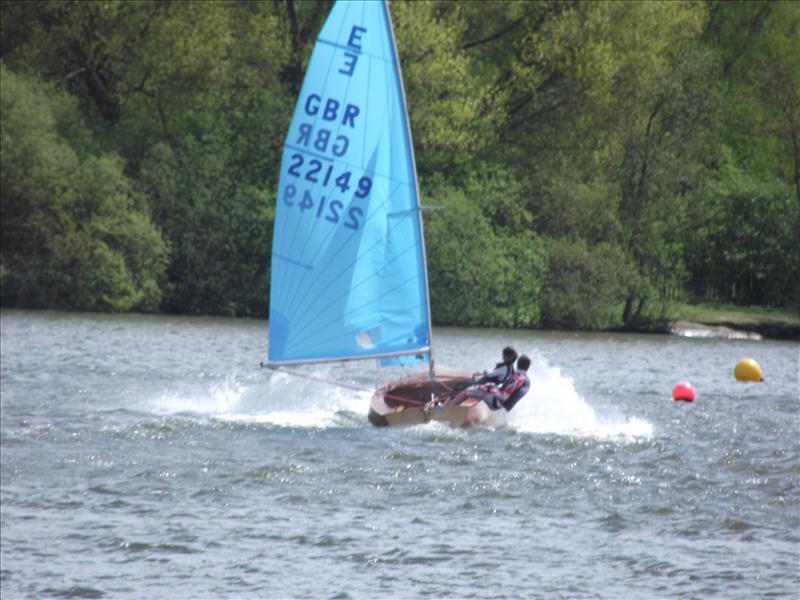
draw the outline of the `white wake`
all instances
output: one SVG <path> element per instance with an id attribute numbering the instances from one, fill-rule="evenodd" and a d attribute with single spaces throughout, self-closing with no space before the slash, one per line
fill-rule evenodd
<path id="1" fill-rule="evenodd" d="M 562 374 L 560 368 L 550 366 L 544 358 L 536 357 L 530 372 L 531 380 L 531 389 L 508 416 L 508 425 L 518 430 L 533 433 L 547 433 L 605 438 L 621 437 L 628 438 L 650 438 L 653 434 L 653 426 L 648 421 L 634 417 L 625 419 L 618 416 L 599 416 L 593 408 L 578 392 L 572 379 Z"/>
<path id="2" fill-rule="evenodd" d="M 290 427 L 323 428 L 341 426 L 343 414 L 366 420 L 371 392 L 369 383 L 358 385 L 335 365 L 318 365 L 301 372 L 317 379 L 313 380 L 281 372 L 263 372 L 257 376 L 232 376 L 224 380 L 177 383 L 178 388 L 165 391 L 149 402 L 148 409 L 158 414 L 190 414 L 198 417 Z M 579 394 L 572 379 L 562 374 L 560 369 L 549 365 L 544 357 L 536 356 L 531 371 L 532 388 L 507 417 L 506 424 L 519 431 L 531 433 L 574 435 L 603 438 L 647 438 L 653 435 L 653 425 L 642 419 L 598 414 L 592 406 Z M 359 390 L 332 384 L 336 379 L 363 389 Z"/>
<path id="3" fill-rule="evenodd" d="M 288 427 L 324 428 L 341 425 L 341 413 L 354 413 L 366 419 L 371 391 L 366 389 L 361 391 L 320 381 L 311 380 L 285 373 L 264 371 L 262 377 L 255 378 L 249 377 L 243 381 L 233 376 L 224 381 L 208 382 L 204 385 L 191 385 L 186 389 L 166 391 L 150 403 L 150 409 L 159 414 L 190 414 L 202 417 L 239 422 L 257 423 Z M 333 381 L 334 371 L 324 367 L 316 367 L 305 372 L 312 377 Z"/>

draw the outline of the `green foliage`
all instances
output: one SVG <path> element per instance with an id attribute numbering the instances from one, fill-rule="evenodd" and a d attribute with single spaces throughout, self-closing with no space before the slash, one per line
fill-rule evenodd
<path id="1" fill-rule="evenodd" d="M 541 299 L 542 325 L 549 328 L 566 329 L 608 329 L 622 325 L 621 308 L 631 288 L 638 284 L 638 277 L 635 266 L 628 255 L 619 247 L 605 242 L 590 247 L 584 240 L 549 239 L 546 244 L 548 251 L 546 276 Z"/>
<path id="2" fill-rule="evenodd" d="M 445 204 L 445 210 L 425 213 L 433 315 L 436 323 L 530 327 L 540 325 L 571 328 L 649 327 L 661 317 L 667 302 L 679 299 L 800 306 L 800 223 L 800 4 L 791 2 L 454 2 L 393 0 L 389 5 L 401 60 L 419 173 L 426 184 L 424 204 Z M 2 298 L 3 304 L 113 310 L 159 310 L 263 316 L 267 307 L 270 240 L 281 147 L 308 56 L 331 2 L 165 2 L 99 0 L 86 2 L 4 0 L 0 5 L 2 73 Z M 37 73 L 44 83 L 18 73 Z"/>
<path id="3" fill-rule="evenodd" d="M 491 223 L 475 205 L 460 190 L 439 182 L 427 197 L 431 201 L 441 205 L 443 209 L 426 214 L 425 227 L 432 310 L 435 321 L 440 324 L 455 325 L 510 327 L 534 327 L 539 321 L 539 296 L 542 284 L 544 263 L 542 247 L 537 238 L 529 233 L 499 235 L 493 231 Z"/>
<path id="4" fill-rule="evenodd" d="M 733 125 L 720 132 L 724 145 L 732 150 L 735 162 L 757 176 L 766 173 L 774 174 L 793 187 L 798 203 L 800 203 L 800 4 L 789 2 L 767 3 L 721 3 L 716 5 L 706 32 L 725 67 L 720 84 L 727 100 L 723 106 L 725 120 Z"/>
<path id="5" fill-rule="evenodd" d="M 479 103 L 468 61 L 460 46 L 460 24 L 435 2 L 416 0 L 412 2 L 392 2 L 391 9 L 408 103 L 409 116 L 418 157 L 418 167 L 421 177 L 443 171 L 454 173 L 483 142 L 475 122 L 478 114 Z"/>
<path id="6" fill-rule="evenodd" d="M 562 163 L 544 173 L 536 192 L 529 201 L 534 218 L 535 228 L 544 235 L 553 238 L 583 239 L 590 244 L 605 242 L 621 243 L 624 237 L 619 211 L 619 196 L 613 183 L 600 176 L 593 180 L 581 181 L 573 175 L 579 170 L 577 165 L 565 158 Z"/>
<path id="7" fill-rule="evenodd" d="M 533 224 L 533 214 L 528 207 L 526 200 L 527 191 L 521 180 L 515 176 L 514 172 L 504 167 L 490 164 L 478 164 L 471 175 L 463 180 L 460 186 L 475 207 L 479 209 L 492 226 L 494 233 L 504 236 L 516 235 L 530 230 Z"/>
<path id="8" fill-rule="evenodd" d="M 264 300 L 267 282 L 267 258 L 265 252 L 272 222 L 271 185 L 257 186 L 236 177 L 237 173 L 227 152 L 228 148 L 217 136 L 209 133 L 202 140 L 186 139 L 176 151 L 165 145 L 156 146 L 143 162 L 141 182 L 153 202 L 154 211 L 172 243 L 172 259 L 169 269 L 170 283 L 164 302 L 165 310 L 205 314 L 262 315 L 266 312 Z"/>
<path id="9" fill-rule="evenodd" d="M 2 120 L 0 184 L 2 188 L 2 304 L 41 307 L 60 307 L 90 310 L 155 310 L 160 303 L 160 282 L 168 251 L 159 233 L 151 224 L 144 200 L 136 195 L 123 172 L 120 158 L 110 153 L 91 153 L 90 135 L 81 128 L 74 102 L 64 94 L 49 92 L 39 81 L 13 73 L 2 66 Z M 77 148 L 61 132 L 73 132 Z"/>
<path id="10" fill-rule="evenodd" d="M 167 20 L 153 24 L 158 38 L 149 42 L 158 51 L 151 54 L 145 93 L 129 95 L 124 105 L 129 109 L 114 129 L 133 152 L 138 182 L 151 200 L 154 217 L 171 242 L 172 255 L 163 305 L 164 310 L 190 313 L 265 316 L 266 310 L 268 252 L 281 140 L 288 126 L 293 99 L 288 97 L 279 76 L 290 57 L 288 38 L 272 5 L 244 3 L 234 10 L 219 3 L 196 3 L 177 6 Z"/>
<path id="11" fill-rule="evenodd" d="M 768 180 L 755 178 L 728 164 L 719 180 L 710 182 L 694 210 L 697 226 L 691 230 L 685 244 L 688 263 L 692 274 L 689 286 L 694 298 L 705 298 L 733 302 L 738 305 L 771 304 L 787 306 L 800 304 L 800 207 L 789 185 L 776 179 Z"/>

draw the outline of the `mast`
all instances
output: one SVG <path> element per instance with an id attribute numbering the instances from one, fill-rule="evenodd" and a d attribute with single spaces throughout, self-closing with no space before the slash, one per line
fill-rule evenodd
<path id="1" fill-rule="evenodd" d="M 434 366 L 432 346 L 432 324 L 426 251 L 421 206 L 421 198 L 417 173 L 414 147 L 408 112 L 406 96 L 401 65 L 391 18 L 388 0 L 382 0 L 384 4 L 388 30 L 390 34 L 397 70 L 398 82 L 403 111 L 405 115 L 405 125 L 409 146 L 417 207 L 417 216 L 419 227 L 426 300 L 429 356 L 429 377 L 432 382 L 434 378 Z"/>

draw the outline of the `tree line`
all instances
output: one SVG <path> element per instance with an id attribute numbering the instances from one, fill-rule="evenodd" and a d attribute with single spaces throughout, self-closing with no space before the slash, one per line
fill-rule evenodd
<path id="1" fill-rule="evenodd" d="M 514 327 L 643 328 L 656 323 L 671 300 L 800 307 L 800 3 L 774 2 L 469 2 L 392 0 L 390 7 L 403 71 L 423 200 L 446 208 L 424 214 L 433 318 L 436 324 Z M 267 316 L 269 255 L 281 147 L 310 52 L 331 3 L 293 0 L 202 2 L 7 0 L 0 4 L 1 214 L 0 292 L 3 306 Z"/>

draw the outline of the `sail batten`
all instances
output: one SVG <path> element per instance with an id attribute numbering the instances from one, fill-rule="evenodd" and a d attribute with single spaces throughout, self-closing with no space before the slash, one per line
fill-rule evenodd
<path id="1" fill-rule="evenodd" d="M 274 223 L 270 298 L 269 363 L 288 364 L 402 356 L 430 357 L 430 312 L 417 178 L 397 53 L 386 2 L 336 1 L 315 44 L 283 149 Z"/>

